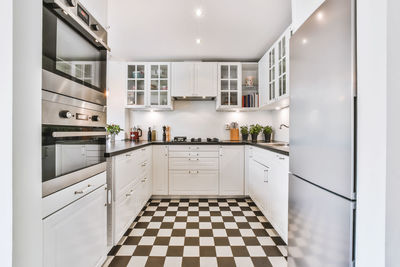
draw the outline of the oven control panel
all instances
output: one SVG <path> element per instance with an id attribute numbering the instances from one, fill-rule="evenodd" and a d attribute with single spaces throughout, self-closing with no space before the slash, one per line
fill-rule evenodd
<path id="1" fill-rule="evenodd" d="M 42 124 L 51 125 L 79 126 L 100 127 L 106 127 L 106 107 L 71 98 L 45 91 L 42 92 Z"/>

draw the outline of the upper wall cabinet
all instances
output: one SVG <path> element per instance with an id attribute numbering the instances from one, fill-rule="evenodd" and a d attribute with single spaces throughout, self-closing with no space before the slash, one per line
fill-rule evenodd
<path id="1" fill-rule="evenodd" d="M 242 82 L 241 63 L 220 63 L 218 66 L 218 85 L 217 108 L 219 110 L 237 108 L 241 108 L 241 96 Z"/>
<path id="2" fill-rule="evenodd" d="M 172 97 L 217 97 L 217 63 L 211 62 L 176 62 L 172 64 L 172 88 L 171 93 Z"/>
<path id="3" fill-rule="evenodd" d="M 292 4 L 292 29 L 293 33 L 300 27 L 325 0 L 291 0 Z"/>
<path id="4" fill-rule="evenodd" d="M 142 63 L 139 62 L 135 63 L 127 63 L 127 100 L 126 105 L 128 108 L 139 109 L 155 108 L 156 109 L 172 109 L 170 90 L 170 63 Z"/>
<path id="5" fill-rule="evenodd" d="M 291 33 L 290 26 L 272 47 L 271 47 L 259 62 L 260 91 L 261 101 L 261 106 L 268 109 L 277 108 L 281 108 L 289 105 L 289 77 L 288 79 L 289 71 L 289 41 Z"/>

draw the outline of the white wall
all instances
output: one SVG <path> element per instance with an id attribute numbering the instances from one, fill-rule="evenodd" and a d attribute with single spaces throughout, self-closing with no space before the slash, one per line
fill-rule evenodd
<path id="1" fill-rule="evenodd" d="M 37 267 L 42 266 L 42 231 L 41 208 L 41 92 L 42 16 L 42 0 L 13 0 L 13 21 L 14 25 L 13 34 L 13 126 L 13 139 L 12 143 L 13 151 L 13 267 Z M 9 137 L 2 140 L 5 145 L 10 141 Z M 2 60 L 8 54 L 3 52 Z M 9 128 L 3 130 L 9 133 Z"/>
<path id="2" fill-rule="evenodd" d="M 400 113 L 400 107 L 399 103 L 400 97 L 400 82 L 398 77 L 400 72 L 400 53 L 399 49 L 400 45 L 400 38 L 399 31 L 400 19 L 398 12 L 400 9 L 400 2 L 397 0 L 388 0 L 388 13 L 388 42 L 387 46 L 388 57 L 387 68 L 388 74 L 387 113 L 387 161 L 386 202 L 386 267 L 395 267 L 400 266 L 400 260 L 399 256 L 400 246 L 400 210 L 398 206 L 400 202 L 400 170 L 398 164 L 400 157 L 400 122 L 398 117 Z"/>
<path id="3" fill-rule="evenodd" d="M 7 129 L 0 132 L 0 139 L 3 140 L 2 148 L 2 152 L 0 157 L 2 169 L 2 185 L 0 189 L 0 209 L 2 213 L 0 220 L 0 234 L 1 238 L 0 247 L 0 257 L 2 262 L 2 266 L 11 267 L 12 261 L 12 6 L 13 0 L 4 0 L 2 3 L 2 7 L 0 10 L 0 25 L 2 25 L 2 29 L 3 39 L 0 43 L 0 51 L 2 51 L 2 64 L 0 64 L 0 79 L 2 82 L 2 96 L 0 99 L 0 112 L 2 115 L 2 121 L 3 129 Z"/>
<path id="4" fill-rule="evenodd" d="M 386 135 L 387 131 L 386 112 L 387 103 L 386 86 L 386 11 L 386 0 L 364 0 L 358 1 L 357 20 L 358 27 L 357 31 L 358 45 L 358 113 L 357 190 L 356 260 L 357 267 L 370 267 L 385 266 L 385 223 L 386 181 Z"/>
<path id="5" fill-rule="evenodd" d="M 308 18 L 325 0 L 291 0 L 292 8 L 292 30 L 295 31 L 305 22 Z"/>
<path id="6" fill-rule="evenodd" d="M 171 126 L 171 137 L 177 136 L 198 137 L 204 138 L 209 137 L 216 137 L 222 140 L 229 140 L 229 131 L 225 131 L 225 124 L 232 122 L 237 122 L 241 125 L 249 125 L 258 123 L 262 125 L 273 125 L 274 117 L 270 111 L 248 112 L 217 112 L 215 109 L 216 101 L 174 101 L 174 111 L 164 112 L 132 111 L 130 115 L 130 125 L 140 126 L 144 130 L 143 139 L 147 139 L 147 128 L 155 126 L 158 133 L 158 139 L 162 140 L 162 135 L 161 126 L 166 125 Z M 260 133 L 259 140 L 264 139 Z"/>
<path id="7" fill-rule="evenodd" d="M 274 131 L 274 140 L 284 142 L 289 142 L 289 129 L 284 127 L 281 128 L 283 129 L 279 129 L 281 124 L 284 124 L 290 127 L 289 122 L 289 113 L 290 109 L 288 106 L 287 108 L 283 108 L 285 109 L 271 111 L 272 113 L 272 124 Z"/>

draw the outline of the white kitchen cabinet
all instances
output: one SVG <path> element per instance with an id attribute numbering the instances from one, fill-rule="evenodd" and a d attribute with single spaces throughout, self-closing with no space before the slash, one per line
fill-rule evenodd
<path id="1" fill-rule="evenodd" d="M 168 146 L 160 145 L 154 145 L 153 148 L 153 188 L 152 190 L 154 195 L 168 195 Z"/>
<path id="2" fill-rule="evenodd" d="M 244 177 L 245 181 L 245 189 L 244 191 L 246 196 L 250 195 L 249 190 L 250 171 L 250 160 L 252 157 L 253 147 L 248 145 L 245 145 L 245 159 L 244 163 L 245 173 Z"/>
<path id="3" fill-rule="evenodd" d="M 171 63 L 172 73 L 172 86 L 171 93 L 172 97 L 180 97 L 193 96 L 195 89 L 195 64 L 192 62 L 175 62 Z"/>
<path id="4" fill-rule="evenodd" d="M 170 170 L 169 175 L 169 195 L 218 195 L 218 170 Z"/>
<path id="5" fill-rule="evenodd" d="M 164 62 L 154 62 L 150 63 L 142 62 L 129 62 L 126 67 L 127 71 L 126 79 L 127 83 L 126 107 L 133 109 L 164 109 L 168 110 L 172 109 L 170 85 L 170 63 Z"/>
<path id="6" fill-rule="evenodd" d="M 97 266 L 101 266 L 106 257 L 107 249 L 107 194 L 104 185 L 96 190 L 69 205 L 48 217 L 43 220 L 43 267 L 67 267 L 74 266 L 78 267 Z"/>
<path id="7" fill-rule="evenodd" d="M 218 79 L 217 81 L 218 69 L 218 64 L 214 62 L 203 62 L 195 64 L 195 85 L 196 83 L 195 91 L 195 95 L 203 97 L 217 97 L 217 87 Z"/>
<path id="8" fill-rule="evenodd" d="M 289 161 L 289 157 L 276 153 L 258 148 L 253 148 L 252 158 L 249 161 L 249 195 L 254 201 L 282 238 L 287 242 L 288 220 L 288 183 Z"/>
<path id="9" fill-rule="evenodd" d="M 171 93 L 172 97 L 216 97 L 217 93 L 217 63 L 209 62 L 176 62 L 171 64 L 172 72 L 172 89 Z"/>
<path id="10" fill-rule="evenodd" d="M 301 26 L 314 12 L 325 0 L 293 0 L 291 1 L 292 5 L 292 26 L 293 32 L 297 31 L 297 29 L 301 27 Z"/>
<path id="11" fill-rule="evenodd" d="M 222 110 L 226 109 L 239 108 L 241 107 L 242 89 L 242 77 L 241 63 L 220 63 L 218 66 L 218 87 L 217 106 L 217 110 Z"/>
<path id="12" fill-rule="evenodd" d="M 227 145 L 225 146 L 220 146 L 219 169 L 219 195 L 244 195 L 244 146 L 240 145 Z"/>
<path id="13" fill-rule="evenodd" d="M 269 68 L 269 55 L 267 52 L 261 59 L 258 63 L 258 67 L 259 75 L 258 73 L 259 79 L 259 92 L 260 104 L 259 102 L 260 107 L 264 107 L 268 103 L 268 99 L 269 95 L 268 92 L 269 84 L 268 80 Z"/>

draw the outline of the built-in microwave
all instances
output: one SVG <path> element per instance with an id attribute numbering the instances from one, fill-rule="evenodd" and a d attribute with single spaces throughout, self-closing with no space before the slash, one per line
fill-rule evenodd
<path id="1" fill-rule="evenodd" d="M 42 60 L 43 78 L 43 89 L 49 91 L 101 105 L 105 105 L 106 83 L 106 73 L 107 51 L 109 49 L 107 45 L 107 32 L 90 14 L 78 1 L 68 0 L 44 0 L 43 11 L 43 56 Z"/>

